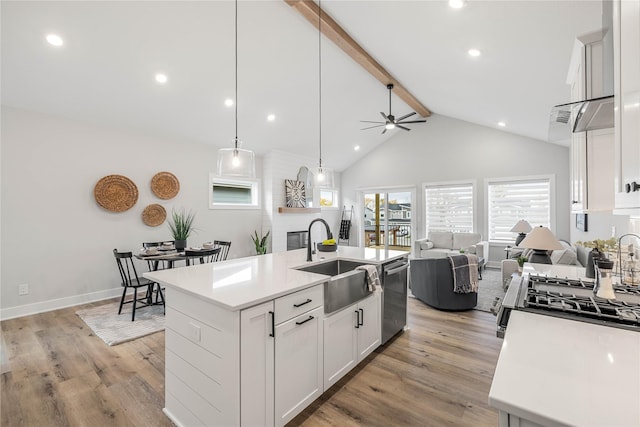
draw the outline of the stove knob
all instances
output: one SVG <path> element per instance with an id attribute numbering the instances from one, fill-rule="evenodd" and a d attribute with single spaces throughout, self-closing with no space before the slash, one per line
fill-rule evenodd
<path id="1" fill-rule="evenodd" d="M 638 191 L 640 190 L 640 184 L 639 184 L 634 181 L 635 182 L 625 184 L 625 191 L 628 193 Z"/>

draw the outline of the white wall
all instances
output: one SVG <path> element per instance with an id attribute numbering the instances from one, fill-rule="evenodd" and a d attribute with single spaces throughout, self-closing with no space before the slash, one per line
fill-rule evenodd
<path id="1" fill-rule="evenodd" d="M 173 207 L 192 209 L 196 212 L 195 226 L 198 232 L 189 239 L 188 244 L 195 245 L 215 239 L 232 241 L 230 258 L 256 254 L 249 234 L 255 229 L 261 229 L 262 214 L 261 210 L 208 210 L 208 177 L 215 167 L 217 147 L 138 134 L 129 130 L 119 130 L 3 107 L 2 112 L 1 206 L 2 216 L 0 317 L 5 318 L 103 298 L 120 292 L 119 279 L 112 249 L 135 251 L 140 248 L 142 242 L 170 239 L 171 235 L 166 222 L 158 227 L 149 227 L 142 222 L 141 213 L 148 204 L 158 203 L 165 207 L 169 216 Z M 111 213 L 97 205 L 93 193 L 96 181 L 109 174 L 121 174 L 131 179 L 138 186 L 139 198 L 134 208 L 122 213 Z M 180 180 L 181 189 L 174 199 L 164 201 L 154 196 L 150 188 L 151 177 L 159 171 L 170 171 Z M 30 294 L 18 297 L 18 284 L 29 284 Z M 261 161 L 257 158 L 257 175 L 261 176 Z M 220 136 L 219 141 L 231 141 L 230 136 Z"/>
<path id="2" fill-rule="evenodd" d="M 487 227 L 484 203 L 485 197 L 485 178 L 495 178 L 554 174 L 556 183 L 556 204 L 557 212 L 555 232 L 558 238 L 569 239 L 569 150 L 565 147 L 532 139 L 442 116 L 435 115 L 427 119 L 426 125 L 415 125 L 409 133 L 397 129 L 394 136 L 342 173 L 343 204 L 357 206 L 357 189 L 370 187 L 411 186 L 416 188 L 417 200 L 414 212 L 417 228 L 415 238 L 423 237 L 427 234 L 424 228 L 422 184 L 428 182 L 467 180 L 475 180 L 477 195 L 477 221 L 480 231 L 486 239 Z M 504 257 L 502 247 L 492 247 L 489 261 L 497 261 Z M 355 217 L 360 218 L 361 211 Z"/>
<path id="3" fill-rule="evenodd" d="M 281 252 L 286 250 L 286 232 L 291 231 L 298 231 L 307 230 L 310 223 L 314 218 L 323 218 L 329 225 L 336 240 L 339 232 L 339 219 L 340 210 L 323 208 L 321 213 L 279 213 L 277 208 L 286 206 L 285 201 L 285 179 L 296 179 L 300 166 L 305 166 L 311 170 L 317 165 L 317 160 L 310 157 L 305 157 L 279 151 L 271 151 L 264 159 L 264 171 L 265 193 L 269 199 L 269 203 L 265 203 L 265 213 L 264 224 L 270 224 L 272 233 L 270 241 L 272 252 Z M 314 225 L 311 235 L 313 243 L 324 240 L 326 232 L 323 225 Z M 340 173 L 334 173 L 335 188 L 340 188 Z M 319 200 L 315 200 L 313 206 L 319 206 Z"/>

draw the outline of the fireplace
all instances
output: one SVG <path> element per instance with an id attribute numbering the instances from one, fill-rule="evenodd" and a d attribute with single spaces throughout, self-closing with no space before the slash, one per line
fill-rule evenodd
<path id="1" fill-rule="evenodd" d="M 306 248 L 308 239 L 308 231 L 294 231 L 292 232 L 287 232 L 287 251 L 292 250 Z"/>

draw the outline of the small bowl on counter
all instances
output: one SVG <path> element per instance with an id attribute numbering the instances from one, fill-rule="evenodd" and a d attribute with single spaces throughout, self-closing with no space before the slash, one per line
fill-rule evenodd
<path id="1" fill-rule="evenodd" d="M 317 243 L 317 250 L 321 252 L 333 252 L 337 251 L 338 244 L 325 245 L 321 243 Z"/>

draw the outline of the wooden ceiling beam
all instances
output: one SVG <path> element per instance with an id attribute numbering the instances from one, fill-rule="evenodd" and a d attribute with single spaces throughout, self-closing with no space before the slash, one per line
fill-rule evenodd
<path id="1" fill-rule="evenodd" d="M 393 92 L 409 106 L 423 117 L 427 117 L 432 114 L 422 103 L 405 88 L 381 65 L 364 49 L 338 24 L 323 10 L 320 9 L 319 5 L 312 0 L 284 0 L 287 4 L 291 6 L 301 14 L 317 29 L 319 24 L 318 17 L 320 13 L 321 19 L 321 27 L 322 33 L 344 51 L 348 55 L 385 86 L 390 83 L 394 85 Z"/>

